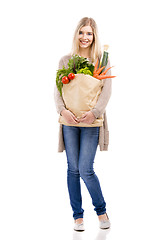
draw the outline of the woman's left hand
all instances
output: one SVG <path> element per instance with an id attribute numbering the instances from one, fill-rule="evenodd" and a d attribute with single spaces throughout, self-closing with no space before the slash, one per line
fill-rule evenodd
<path id="1" fill-rule="evenodd" d="M 82 118 L 79 119 L 80 122 L 88 124 L 92 124 L 95 120 L 96 119 L 94 115 L 91 111 L 89 111 L 82 115 Z"/>

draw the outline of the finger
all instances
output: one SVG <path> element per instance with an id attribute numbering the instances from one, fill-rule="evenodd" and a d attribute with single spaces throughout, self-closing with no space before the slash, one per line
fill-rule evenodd
<path id="1" fill-rule="evenodd" d="M 80 121 L 73 115 L 72 114 L 72 119 L 76 122 L 78 123 Z"/>
<path id="2" fill-rule="evenodd" d="M 87 115 L 87 113 L 83 114 L 81 118 L 85 118 Z"/>
<path id="3" fill-rule="evenodd" d="M 86 117 L 80 119 L 79 118 L 80 122 L 85 122 L 86 121 Z"/>
<path id="4" fill-rule="evenodd" d="M 77 124 L 78 122 L 72 118 L 70 121 L 71 124 Z"/>
<path id="5" fill-rule="evenodd" d="M 70 111 L 70 116 L 75 119 L 77 119 L 75 115 L 71 112 Z"/>

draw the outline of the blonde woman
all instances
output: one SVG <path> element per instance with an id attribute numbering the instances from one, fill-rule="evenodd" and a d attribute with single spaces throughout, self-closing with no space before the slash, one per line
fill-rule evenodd
<path id="1" fill-rule="evenodd" d="M 98 144 L 101 152 L 102 151 L 108 150 L 108 129 L 105 109 L 109 100 L 111 93 L 111 79 L 109 78 L 104 80 L 102 91 L 95 106 L 92 110 L 87 112 L 79 119 L 70 111 L 66 108 L 63 100 L 56 86 L 55 89 L 55 100 L 57 111 L 60 115 L 62 115 L 66 122 L 74 126 L 67 126 L 60 123 L 59 140 L 59 152 L 66 150 L 67 161 L 68 165 L 67 174 L 67 181 L 71 207 L 73 211 L 74 225 L 74 230 L 80 231 L 84 231 L 84 224 L 83 219 L 84 211 L 82 207 L 82 199 L 81 192 L 80 177 L 82 178 L 91 196 L 93 205 L 99 220 L 99 228 L 106 229 L 110 227 L 110 222 L 106 210 L 106 203 L 103 196 L 99 180 L 93 169 L 94 160 Z M 63 67 L 67 68 L 68 60 L 75 54 L 88 59 L 91 63 L 95 64 L 97 58 L 101 59 L 101 48 L 99 42 L 97 31 L 97 25 L 93 19 L 85 17 L 79 22 L 74 34 L 72 52 L 69 54 L 62 57 L 59 63 L 59 70 Z M 75 125 L 81 122 L 90 125 L 101 115 L 103 115 L 104 122 L 102 127 L 80 127 Z M 107 68 L 110 67 L 109 59 L 108 61 Z M 110 70 L 107 75 L 111 75 Z"/>

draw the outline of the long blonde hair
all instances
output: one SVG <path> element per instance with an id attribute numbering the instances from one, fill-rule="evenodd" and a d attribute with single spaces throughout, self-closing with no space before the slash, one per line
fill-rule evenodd
<path id="1" fill-rule="evenodd" d="M 93 18 L 91 18 L 85 17 L 81 19 L 78 24 L 74 34 L 73 40 L 71 53 L 72 55 L 79 54 L 79 43 L 78 39 L 79 31 L 83 26 L 91 26 L 93 33 L 93 41 L 91 46 L 90 57 L 92 62 L 96 62 L 94 61 L 101 56 L 101 48 L 98 36 L 98 32 L 97 25 Z"/>

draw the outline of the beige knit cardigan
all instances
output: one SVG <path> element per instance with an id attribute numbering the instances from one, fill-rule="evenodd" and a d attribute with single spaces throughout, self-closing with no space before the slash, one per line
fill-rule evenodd
<path id="1" fill-rule="evenodd" d="M 107 105 L 111 95 L 112 79 L 110 78 L 107 79 L 103 80 L 103 86 L 101 94 L 100 94 L 97 102 L 95 107 L 91 110 L 95 117 L 97 118 L 103 114 L 104 121 L 102 127 L 100 127 L 99 138 L 99 142 L 98 144 L 100 148 L 100 151 L 106 151 L 108 150 L 109 138 L 109 133 L 108 129 L 107 118 L 105 109 Z M 60 114 L 62 110 L 66 109 L 65 108 L 65 105 L 63 100 L 57 88 L 56 83 L 55 85 L 54 94 L 54 98 L 58 114 Z M 63 152 L 65 149 L 65 147 L 63 139 L 63 135 L 62 124 L 60 124 L 59 129 L 59 135 L 58 152 Z M 68 68 L 68 61 L 71 56 L 70 54 L 69 54 L 62 57 L 59 62 L 59 68 L 60 70 L 63 66 L 66 68 Z M 107 68 L 111 67 L 110 66 L 110 62 L 108 58 L 108 63 L 106 67 Z M 107 75 L 111 75 L 111 71 L 109 70 L 107 74 Z"/>

